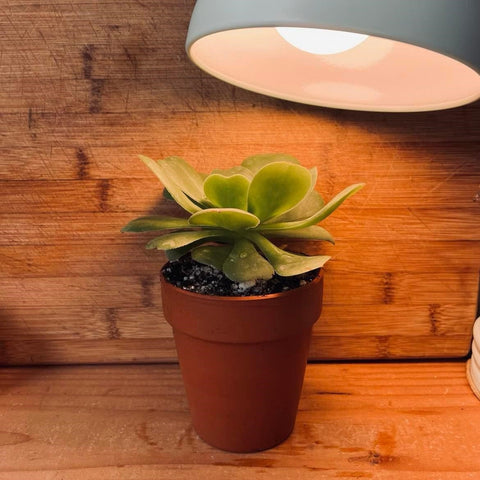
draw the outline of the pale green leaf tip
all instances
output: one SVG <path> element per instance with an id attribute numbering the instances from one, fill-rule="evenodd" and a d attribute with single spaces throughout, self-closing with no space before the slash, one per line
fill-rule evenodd
<path id="1" fill-rule="evenodd" d="M 147 156 L 143 155 L 139 154 L 141 155 L 138 155 L 139 159 L 143 161 L 144 163 L 148 163 L 152 161 L 154 161 L 154 160 Z"/>
<path id="2" fill-rule="evenodd" d="M 122 233 L 128 232 L 139 233 L 135 230 L 134 225 L 136 221 L 137 220 L 132 220 L 120 229 Z"/>

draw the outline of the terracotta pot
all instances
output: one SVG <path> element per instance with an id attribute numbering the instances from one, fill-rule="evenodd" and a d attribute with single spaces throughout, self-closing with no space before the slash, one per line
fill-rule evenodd
<path id="1" fill-rule="evenodd" d="M 323 270 L 319 275 L 305 286 L 282 293 L 252 297 L 227 297 L 203 295 L 189 292 L 174 286 L 161 277 L 164 315 L 172 327 L 194 428 L 204 441 L 221 449 L 234 452 L 253 452 L 273 447 L 287 438 L 293 429 L 304 376 L 312 327 L 321 314 L 323 286 Z"/>

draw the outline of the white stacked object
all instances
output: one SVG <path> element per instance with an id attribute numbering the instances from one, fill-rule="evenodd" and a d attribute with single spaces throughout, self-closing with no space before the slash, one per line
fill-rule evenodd
<path id="1" fill-rule="evenodd" d="M 480 399 L 480 316 L 476 321 L 474 325 L 473 333 L 472 352 L 472 356 L 467 365 L 467 377 L 469 381 L 471 387 L 476 396 Z"/>

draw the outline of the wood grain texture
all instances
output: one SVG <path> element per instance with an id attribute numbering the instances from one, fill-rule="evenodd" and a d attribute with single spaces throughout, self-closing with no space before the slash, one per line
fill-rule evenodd
<path id="1" fill-rule="evenodd" d="M 316 364 L 308 365 L 295 428 L 290 438 L 274 449 L 254 454 L 232 454 L 212 448 L 199 439 L 192 427 L 178 365 L 153 365 L 10 368 L 0 369 L 0 480 L 41 480 L 59 478 L 64 480 L 137 479 L 248 479 L 333 479 L 372 478 L 382 480 L 453 480 L 476 479 L 480 470 L 480 445 L 478 441 L 479 403 L 467 384 L 464 362 L 440 363 L 374 364 Z"/>
<path id="2" fill-rule="evenodd" d="M 308 167 L 319 166 L 318 188 L 327 199 L 352 182 L 366 181 L 367 186 L 324 223 L 337 239 L 337 246 L 323 245 L 320 250 L 334 257 L 327 269 L 324 313 L 315 327 L 311 358 L 386 358 L 462 356 L 469 350 L 476 309 L 480 264 L 480 103 L 448 111 L 398 115 L 328 110 L 272 99 L 244 91 L 206 76 L 188 61 L 184 52 L 184 39 L 194 0 L 124 0 L 117 2 L 81 0 L 12 0 L 0 6 L 0 363 L 9 364 L 175 361 L 171 332 L 162 315 L 157 273 L 165 257 L 142 249 L 150 235 L 120 235 L 119 230 L 130 218 L 151 213 L 171 213 L 172 207 L 161 202 L 161 185 L 136 157 L 139 152 L 157 158 L 180 154 L 200 170 L 233 165 L 252 153 L 283 151 L 295 155 Z M 292 244 L 291 248 L 316 253 L 319 247 L 309 244 Z"/>

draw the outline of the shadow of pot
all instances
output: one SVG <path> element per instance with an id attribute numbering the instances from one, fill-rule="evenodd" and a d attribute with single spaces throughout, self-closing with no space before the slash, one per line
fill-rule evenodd
<path id="1" fill-rule="evenodd" d="M 307 285 L 286 292 L 264 296 L 242 297 L 208 296 L 189 292 L 174 286 L 161 277 L 164 316 L 172 327 L 194 428 L 202 439 L 211 445 L 227 451 L 246 453 L 268 449 L 284 441 L 293 429 L 303 382 L 312 328 L 321 313 L 323 289 L 323 270 Z"/>

